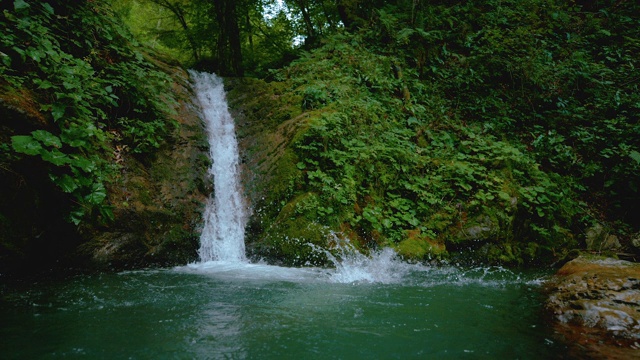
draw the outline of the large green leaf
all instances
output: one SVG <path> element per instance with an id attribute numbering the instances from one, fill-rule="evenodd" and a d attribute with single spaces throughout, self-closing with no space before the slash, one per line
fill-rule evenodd
<path id="1" fill-rule="evenodd" d="M 65 104 L 59 103 L 53 103 L 51 109 L 51 113 L 55 121 L 57 121 L 61 119 L 64 115 L 67 107 Z"/>
<path id="2" fill-rule="evenodd" d="M 30 5 L 23 0 L 14 0 L 14 8 L 16 11 L 28 8 Z"/>
<path id="3" fill-rule="evenodd" d="M 61 148 L 62 146 L 61 140 L 56 136 L 45 130 L 37 130 L 32 132 L 32 134 L 33 138 L 38 140 L 43 143 L 43 144 L 48 146 L 52 146 L 56 148 Z"/>
<path id="4" fill-rule="evenodd" d="M 629 156 L 638 163 L 640 164 L 640 153 L 634 150 L 630 152 Z"/>
<path id="5" fill-rule="evenodd" d="M 94 183 L 92 186 L 92 192 L 84 198 L 89 204 L 96 205 L 101 204 L 106 197 L 106 190 L 103 184 L 101 183 Z"/>
<path id="6" fill-rule="evenodd" d="M 29 135 L 19 135 L 15 136 L 12 136 L 12 147 L 16 152 L 21 153 L 28 155 L 37 155 L 41 153 L 42 147 L 39 141 L 38 141 Z"/>
<path id="7" fill-rule="evenodd" d="M 95 170 L 97 166 L 96 167 L 96 162 L 95 162 L 91 159 L 86 158 L 86 157 L 79 156 L 75 156 L 68 162 L 73 166 L 83 170 L 84 172 L 89 173 Z"/>
<path id="8" fill-rule="evenodd" d="M 78 185 L 76 181 L 70 176 L 65 174 L 65 175 L 59 177 L 55 176 L 50 176 L 50 177 L 55 184 L 60 187 L 63 191 L 67 193 L 71 193 L 78 189 Z"/>
<path id="9" fill-rule="evenodd" d="M 60 166 L 69 163 L 70 159 L 69 159 L 68 155 L 63 153 L 57 149 L 54 149 L 50 151 L 44 150 L 41 153 L 41 155 L 42 159 L 57 166 Z"/>

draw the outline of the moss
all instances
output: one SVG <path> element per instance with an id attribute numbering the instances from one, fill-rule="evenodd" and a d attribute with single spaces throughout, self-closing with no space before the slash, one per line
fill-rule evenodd
<path id="1" fill-rule="evenodd" d="M 269 189 L 281 197 L 287 198 L 293 194 L 297 185 L 303 177 L 303 173 L 295 166 L 298 161 L 297 157 L 291 150 L 286 149 L 273 168 L 271 181 L 269 181 Z"/>
<path id="2" fill-rule="evenodd" d="M 272 260 L 279 263 L 298 266 L 308 264 L 319 265 L 326 261 L 321 254 L 316 252 L 309 244 L 325 248 L 328 229 L 315 221 L 300 214 L 301 207 L 305 207 L 309 201 L 313 201 L 315 194 L 306 193 L 298 196 L 284 206 L 271 224 L 266 229 L 262 235 L 262 239 L 257 246 L 261 252 Z"/>
<path id="3" fill-rule="evenodd" d="M 173 222 L 169 229 L 162 234 L 160 243 L 149 250 L 147 257 L 157 258 L 159 265 L 165 266 L 180 263 L 197 261 L 197 250 L 199 243 L 199 237 L 193 233 L 191 229 L 183 225 Z"/>
<path id="4" fill-rule="evenodd" d="M 264 239 L 257 244 L 253 244 L 254 256 L 262 256 L 273 262 L 289 266 L 321 266 L 327 264 L 327 259 L 324 254 L 314 249 L 314 246 L 325 248 L 327 243 L 327 238 L 330 233 L 327 228 L 313 221 L 309 221 L 303 217 L 297 217 L 279 221 L 271 228 L 267 231 Z"/>
<path id="5" fill-rule="evenodd" d="M 138 176 L 130 180 L 128 187 L 131 191 L 132 199 L 134 202 L 139 201 L 141 205 L 148 206 L 154 205 L 153 200 L 152 194 L 150 190 L 150 184 L 147 179 L 140 176 Z"/>
<path id="6" fill-rule="evenodd" d="M 437 259 L 438 260 L 446 258 L 448 255 L 446 248 L 444 244 L 428 236 L 421 234 L 420 230 L 411 230 L 406 232 L 407 238 L 402 241 L 395 246 L 395 250 L 405 259 L 409 260 L 418 261 Z"/>
<path id="7" fill-rule="evenodd" d="M 448 209 L 444 209 L 437 212 L 432 215 L 428 220 L 425 225 L 428 228 L 438 233 L 446 231 L 451 225 L 455 223 L 456 216 L 453 212 Z"/>

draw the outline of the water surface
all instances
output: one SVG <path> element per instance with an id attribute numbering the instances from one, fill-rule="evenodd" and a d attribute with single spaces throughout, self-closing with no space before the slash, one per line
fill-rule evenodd
<path id="1" fill-rule="evenodd" d="M 343 243 L 335 253 L 313 247 L 328 257 L 334 269 L 289 268 L 247 263 L 244 251 L 245 206 L 239 193 L 237 149 L 232 120 L 228 112 L 221 79 L 213 74 L 191 72 L 209 133 L 215 194 L 207 204 L 199 254 L 202 262 L 178 268 L 78 276 L 63 280 L 50 280 L 22 286 L 2 287 L 0 302 L 0 358 L 5 359 L 54 359 L 65 358 L 110 359 L 547 359 L 558 356 L 559 347 L 554 344 L 548 330 L 540 320 L 540 275 L 520 274 L 500 268 L 466 269 L 412 265 L 399 261 L 390 248 L 365 256 Z"/>
<path id="2" fill-rule="evenodd" d="M 351 279 L 339 269 L 290 269 L 257 264 L 222 262 L 211 262 L 172 269 L 140 271 L 74 277 L 63 281 L 53 281 L 3 291 L 0 315 L 0 354 L 5 359 L 109 358 L 156 359 L 278 359 L 289 358 L 320 359 L 428 359 L 432 358 L 469 359 L 546 359 L 558 356 L 559 347 L 555 345 L 540 318 L 539 275 L 516 273 L 499 268 L 459 269 L 453 267 L 435 268 L 397 263 L 390 267 L 402 277 L 380 274 L 357 280 Z"/>

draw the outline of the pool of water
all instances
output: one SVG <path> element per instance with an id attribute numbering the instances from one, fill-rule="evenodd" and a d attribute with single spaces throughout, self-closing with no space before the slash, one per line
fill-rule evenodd
<path id="1" fill-rule="evenodd" d="M 340 269 L 298 269 L 243 263 L 210 262 L 177 268 L 82 276 L 21 286 L 3 287 L 0 313 L 0 353 L 3 359 L 113 358 L 130 359 L 437 359 L 545 359 L 561 357 L 561 347 L 553 342 L 550 331 L 541 320 L 540 275 L 519 273 L 499 268 L 462 269 L 454 267 L 432 267 L 394 263 L 379 273 L 364 272 L 352 278 Z"/>

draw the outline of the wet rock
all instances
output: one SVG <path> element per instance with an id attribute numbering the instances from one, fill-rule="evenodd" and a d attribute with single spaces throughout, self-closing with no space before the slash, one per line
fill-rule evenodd
<path id="1" fill-rule="evenodd" d="M 275 264 L 302 265 L 308 261 L 315 263 L 314 255 L 307 243 L 319 244 L 326 242 L 323 228 L 312 218 L 300 216 L 300 212 L 309 215 L 306 209 L 318 209 L 317 195 L 309 193 L 291 197 L 302 182 L 303 172 L 295 165 L 300 161 L 292 148 L 293 139 L 303 133 L 309 120 L 308 114 L 303 112 L 299 105 L 302 99 L 291 92 L 280 89 L 277 83 L 268 83 L 261 80 L 246 78 L 241 79 L 227 78 L 225 84 L 230 111 L 235 120 L 240 155 L 243 160 L 241 175 L 246 201 L 253 210 L 245 232 L 246 249 L 249 257 L 264 259 Z"/>
<path id="2" fill-rule="evenodd" d="M 203 211 L 211 188 L 211 181 L 207 174 L 210 161 L 208 157 L 208 142 L 198 106 L 193 103 L 193 95 L 187 73 L 179 67 L 172 67 L 165 64 L 165 69 L 174 80 L 173 89 L 179 101 L 176 107 L 175 119 L 179 124 L 178 130 L 152 157 L 140 158 L 124 151 L 119 159 L 122 169 L 117 181 L 110 185 L 108 201 L 112 204 L 115 220 L 107 224 L 89 224 L 80 230 L 84 241 L 70 257 L 82 267 L 115 269 L 181 265 L 197 260 L 197 251 Z"/>
<path id="3" fill-rule="evenodd" d="M 631 244 L 636 251 L 639 252 L 640 252 L 640 233 L 639 233 L 634 236 L 635 237 L 631 240 Z"/>
<path id="4" fill-rule="evenodd" d="M 579 357 L 600 358 L 630 358 L 640 356 L 640 264 L 610 258 L 598 257 L 591 258 L 578 257 L 561 268 L 548 286 L 548 299 L 544 307 L 551 316 L 558 337 L 572 349 L 572 354 Z"/>
<path id="5" fill-rule="evenodd" d="M 621 245 L 618 239 L 618 237 L 612 234 L 600 224 L 596 224 L 596 225 L 590 228 L 586 231 L 586 235 L 585 240 L 587 246 L 587 250 L 594 251 L 615 251 L 621 249 Z"/>
<path id="6" fill-rule="evenodd" d="M 456 237 L 462 241 L 476 240 L 488 240 L 495 236 L 499 230 L 498 222 L 486 215 L 480 215 L 475 220 L 467 223 L 461 228 Z"/>

